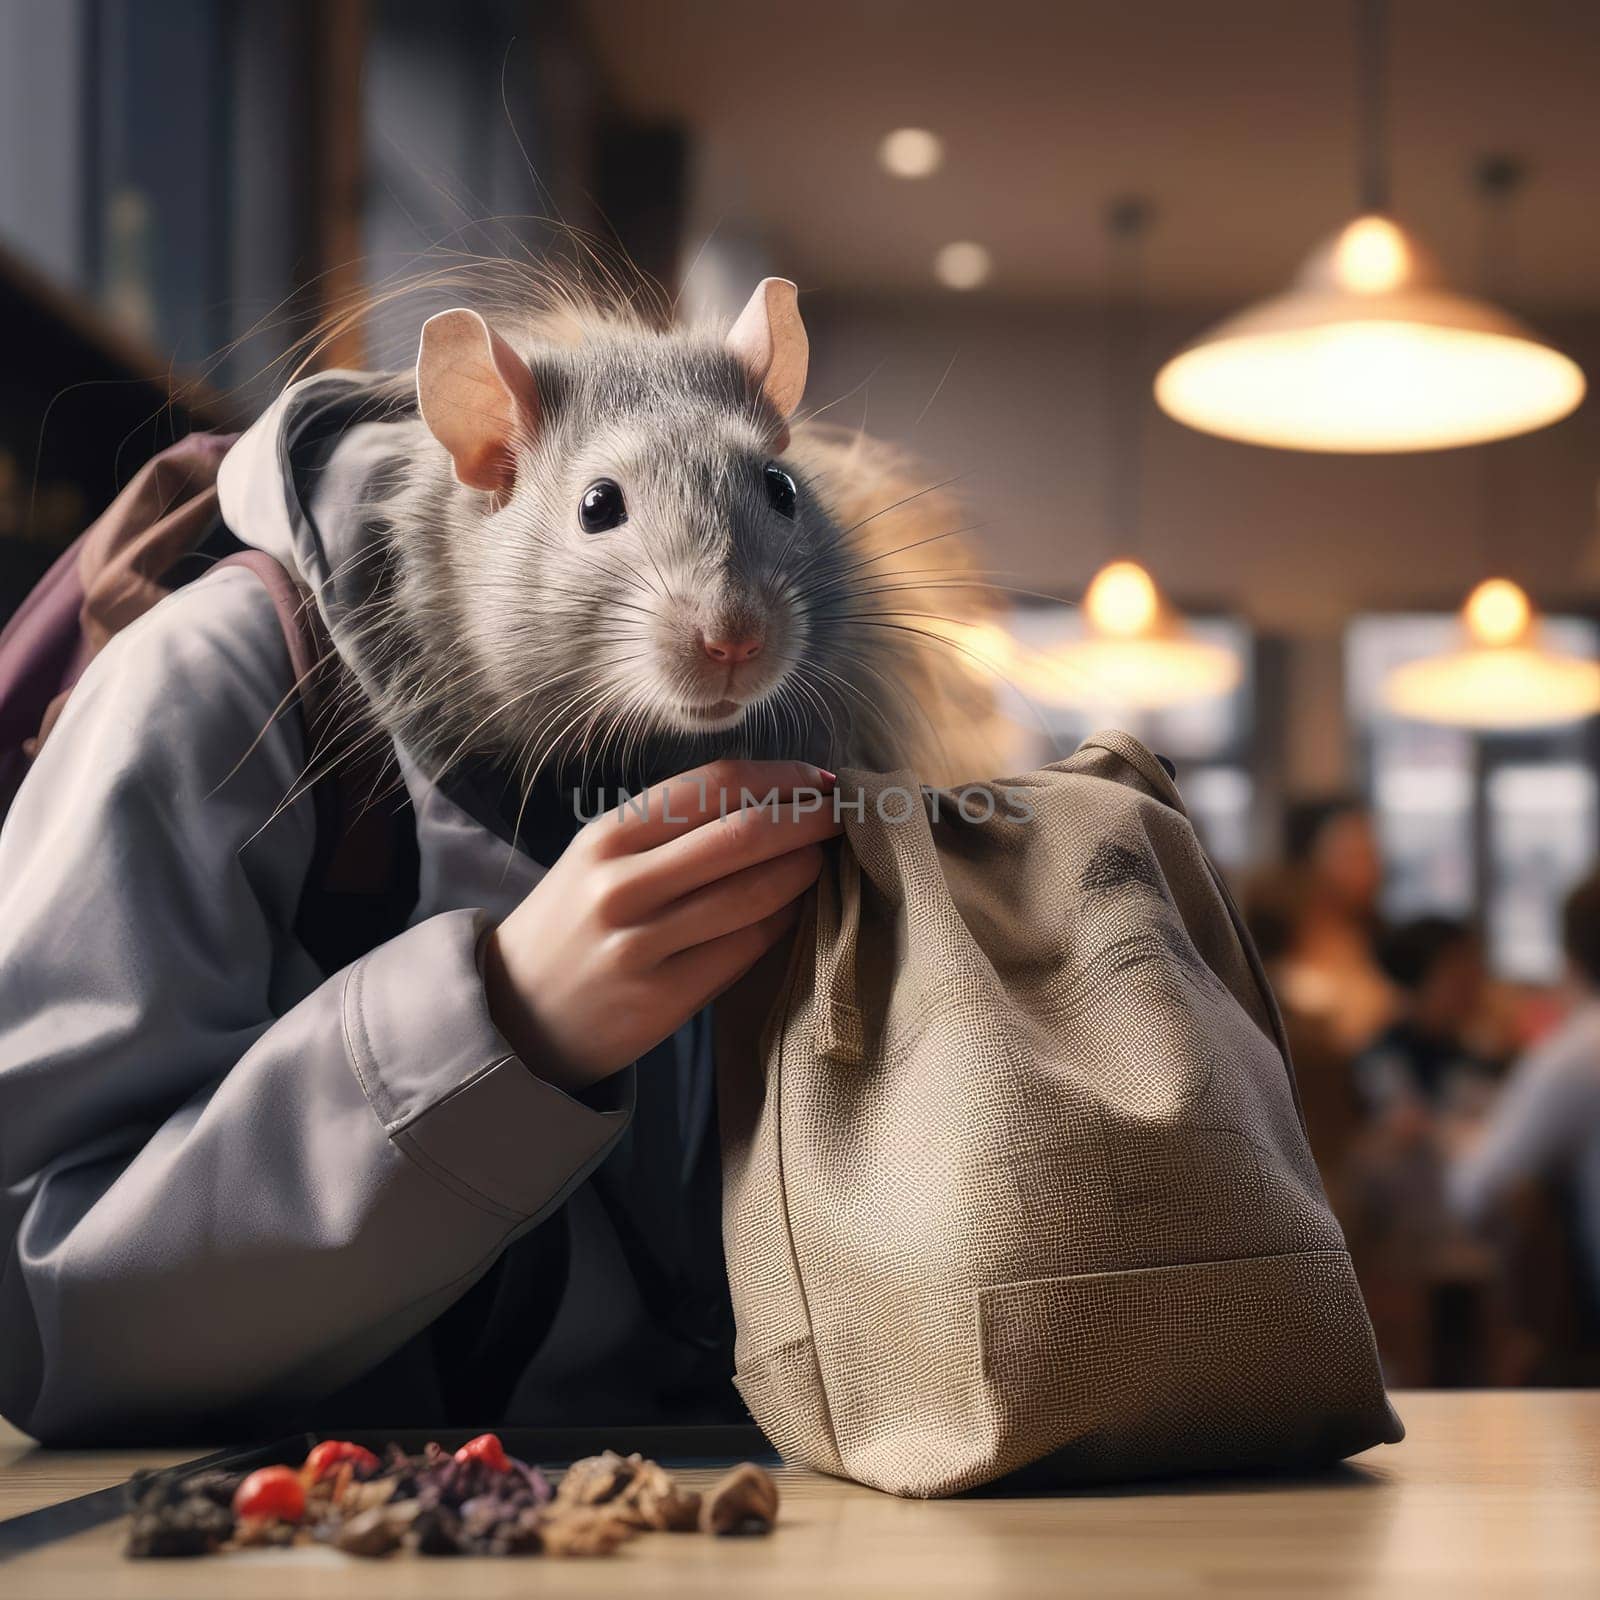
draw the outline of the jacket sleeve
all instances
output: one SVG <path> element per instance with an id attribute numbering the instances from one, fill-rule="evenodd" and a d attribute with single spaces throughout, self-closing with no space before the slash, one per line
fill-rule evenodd
<path id="1" fill-rule="evenodd" d="M 1452 1164 L 1447 1177 L 1447 1195 L 1457 1214 L 1470 1223 L 1482 1223 L 1509 1192 L 1522 1185 L 1556 1175 L 1600 1121 L 1600 1075 L 1594 1070 L 1594 1036 L 1556 1035 L 1515 1065 L 1476 1143 Z"/>
<path id="2" fill-rule="evenodd" d="M 327 978 L 290 932 L 314 842 L 311 802 L 293 795 L 305 755 L 298 713 L 281 711 L 291 672 L 272 606 L 251 573 L 231 570 L 182 591 L 113 641 L 85 675 L 18 795 L 0 837 L 0 1205 L 8 1254 L 0 1271 L 0 1411 L 45 1441 L 85 1440 L 140 1429 L 163 1433 L 315 1401 L 375 1365 L 458 1297 L 512 1239 L 559 1205 L 611 1147 L 630 1114 L 631 1072 L 582 1103 L 544 1082 L 513 1056 L 489 1018 L 478 961 L 484 914 L 457 911 L 422 922 Z"/>

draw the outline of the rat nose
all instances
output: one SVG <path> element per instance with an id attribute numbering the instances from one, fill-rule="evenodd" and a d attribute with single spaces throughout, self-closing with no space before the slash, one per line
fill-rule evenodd
<path id="1" fill-rule="evenodd" d="M 763 645 L 762 637 L 754 635 L 712 638 L 702 635 L 701 640 L 702 649 L 709 658 L 716 662 L 737 664 L 749 661 L 758 655 Z"/>

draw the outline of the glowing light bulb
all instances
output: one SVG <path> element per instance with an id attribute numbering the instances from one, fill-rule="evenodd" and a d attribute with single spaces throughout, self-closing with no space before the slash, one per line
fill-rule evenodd
<path id="1" fill-rule="evenodd" d="M 893 130 L 881 141 L 878 152 L 879 163 L 890 175 L 906 179 L 918 179 L 930 176 L 942 166 L 944 150 L 942 139 L 927 129 L 909 127 Z"/>
<path id="2" fill-rule="evenodd" d="M 1158 618 L 1159 601 L 1154 582 L 1143 567 L 1134 562 L 1124 560 L 1111 562 L 1095 575 L 1085 594 L 1084 608 L 1091 625 L 1101 633 L 1120 638 L 1132 638 L 1150 630 Z"/>
<path id="3" fill-rule="evenodd" d="M 1354 219 L 1340 234 L 1334 251 L 1334 268 L 1339 284 L 1351 292 L 1376 294 L 1394 290 L 1405 278 L 1412 262 L 1404 235 L 1394 223 L 1381 216 L 1370 215 Z"/>
<path id="4" fill-rule="evenodd" d="M 937 279 L 947 288 L 962 291 L 976 289 L 986 281 L 990 274 L 992 263 L 989 251 L 981 244 L 971 241 L 956 241 L 943 246 L 936 254 L 934 268 Z"/>
<path id="5" fill-rule="evenodd" d="M 1483 582 L 1473 589 L 1463 607 L 1463 620 L 1474 642 L 1485 647 L 1508 646 L 1520 639 L 1528 630 L 1532 614 L 1527 596 L 1519 586 L 1507 579 L 1493 578 Z"/>

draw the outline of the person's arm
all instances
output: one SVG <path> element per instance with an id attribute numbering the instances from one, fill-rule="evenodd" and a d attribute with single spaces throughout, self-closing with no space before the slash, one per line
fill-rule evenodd
<path id="1" fill-rule="evenodd" d="M 75 692 L 0 832 L 0 1214 L 8 1253 L 0 1272 L 0 1412 L 52 1442 L 209 1427 L 318 1399 L 374 1365 L 461 1294 L 512 1237 L 550 1212 L 602 1157 L 626 1123 L 632 1074 L 617 1073 L 575 1099 L 522 1064 L 491 1021 L 480 970 L 486 919 L 469 911 L 433 917 L 326 980 L 290 932 L 313 846 L 312 806 L 303 798 L 262 828 L 301 777 L 305 753 L 298 715 L 279 705 L 292 677 L 272 606 L 252 575 L 237 571 L 186 590 L 111 644 Z"/>
<path id="2" fill-rule="evenodd" d="M 1448 1193 L 1452 1206 L 1466 1221 L 1481 1221 L 1499 1200 L 1520 1184 L 1552 1175 L 1582 1139 L 1593 1137 L 1600 1124 L 1600 1069 L 1590 1052 L 1600 1041 L 1594 1029 L 1581 1034 L 1563 1033 L 1529 1055 L 1514 1068 L 1479 1137 L 1452 1161 L 1448 1175 Z"/>
<path id="3" fill-rule="evenodd" d="M 1414 1075 L 1402 1051 L 1390 1042 L 1380 1039 L 1360 1054 L 1353 1063 L 1352 1071 L 1358 1094 L 1370 1115 L 1380 1119 L 1398 1111 L 1404 1113 L 1422 1103 Z"/>

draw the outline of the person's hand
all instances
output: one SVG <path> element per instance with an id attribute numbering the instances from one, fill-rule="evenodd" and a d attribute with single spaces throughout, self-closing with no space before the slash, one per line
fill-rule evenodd
<path id="1" fill-rule="evenodd" d="M 493 1022 L 529 1068 L 564 1090 L 580 1090 L 638 1059 L 732 983 L 794 925 L 800 897 L 822 869 L 821 841 L 840 833 L 831 798 L 833 776 L 801 763 L 725 761 L 681 775 L 586 825 L 532 892 L 488 937 L 484 950 L 485 985 Z M 779 804 L 741 808 L 742 793 L 762 798 L 776 790 Z"/>

